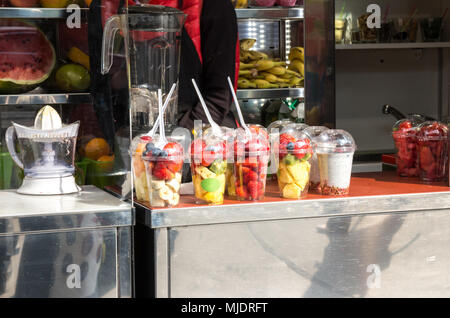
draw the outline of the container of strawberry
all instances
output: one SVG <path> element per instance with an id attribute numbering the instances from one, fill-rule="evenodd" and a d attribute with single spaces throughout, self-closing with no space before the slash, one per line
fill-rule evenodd
<path id="1" fill-rule="evenodd" d="M 242 129 L 238 129 L 236 135 L 236 139 L 234 143 L 234 170 L 236 197 L 239 200 L 257 201 L 264 198 L 267 173 L 267 169 L 270 152 L 270 146 L 267 131 L 261 126 L 254 125 L 249 127 L 249 133 Z"/>
<path id="2" fill-rule="evenodd" d="M 310 138 L 307 134 L 301 131 L 286 127 L 286 128 L 281 131 L 278 148 L 279 158 L 277 177 L 280 193 L 283 198 L 294 199 L 299 199 L 307 195 L 309 184 L 310 170 L 311 166 L 309 161 L 311 160 L 313 154 L 313 150 Z"/>
<path id="3" fill-rule="evenodd" d="M 148 191 L 148 200 L 151 207 L 173 207 L 179 205 L 180 195 L 179 193 L 181 184 L 183 161 L 183 149 L 181 144 L 171 139 L 157 140 L 154 139 L 146 144 L 142 156 L 144 162 L 147 179 Z"/>
<path id="4" fill-rule="evenodd" d="M 417 140 L 418 123 L 408 119 L 402 119 L 394 123 L 392 135 L 397 150 L 396 157 L 397 173 L 399 176 L 412 177 L 417 177 L 419 174 L 417 156 Z"/>
<path id="5" fill-rule="evenodd" d="M 197 204 L 209 204 L 214 205 L 223 203 L 224 194 L 226 185 L 227 157 L 227 145 L 222 136 L 218 136 L 211 134 L 205 134 L 192 142 L 190 151 L 192 180 L 194 185 L 194 190 Z"/>
<path id="6" fill-rule="evenodd" d="M 429 121 L 421 124 L 417 133 L 417 144 L 419 177 L 423 181 L 431 182 L 444 180 L 446 175 L 448 151 L 447 148 L 447 135 L 448 129 L 445 124 L 435 121 L 433 122 Z"/>
<path id="7" fill-rule="evenodd" d="M 310 160 L 311 168 L 310 173 L 309 192 L 321 193 L 320 186 L 320 177 L 318 161 L 317 155 L 314 151 Z M 324 131 L 330 128 L 323 126 L 309 126 L 304 131 L 310 138 L 312 142 L 313 148 L 315 145 L 315 139 Z"/>
<path id="8" fill-rule="evenodd" d="M 322 195 L 347 195 L 349 191 L 351 176 L 353 157 L 356 147 L 353 137 L 346 131 L 338 129 L 329 129 L 322 132 L 315 140 L 315 151 L 317 155 L 319 168 L 320 180 L 320 189 Z"/>

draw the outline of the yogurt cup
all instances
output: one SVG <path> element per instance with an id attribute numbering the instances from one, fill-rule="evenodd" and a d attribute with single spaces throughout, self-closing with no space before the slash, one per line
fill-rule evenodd
<path id="1" fill-rule="evenodd" d="M 320 190 L 322 195 L 345 195 L 349 193 L 353 158 L 354 153 L 356 149 L 356 145 L 352 136 L 346 131 L 338 129 L 330 129 L 322 132 L 315 140 L 315 144 L 318 161 L 320 180 Z"/>
<path id="2" fill-rule="evenodd" d="M 320 177 L 318 160 L 316 152 L 314 151 L 310 160 L 311 167 L 310 172 L 310 177 L 309 192 L 320 192 Z M 324 126 L 311 126 L 306 128 L 305 128 L 304 132 L 309 136 L 312 142 L 313 147 L 315 147 L 315 139 L 324 131 L 330 129 Z"/>

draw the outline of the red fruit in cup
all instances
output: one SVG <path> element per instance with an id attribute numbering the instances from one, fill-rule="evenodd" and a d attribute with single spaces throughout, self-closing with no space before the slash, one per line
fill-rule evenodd
<path id="1" fill-rule="evenodd" d="M 183 155 L 183 149 L 181 145 L 175 142 L 170 142 L 166 144 L 163 149 L 164 150 L 167 152 L 169 158 L 172 157 L 179 157 Z"/>
<path id="2" fill-rule="evenodd" d="M 236 183 L 236 193 L 238 197 L 242 198 L 246 198 L 248 197 L 248 193 L 245 187 L 243 186 L 238 186 L 238 183 Z"/>
<path id="3" fill-rule="evenodd" d="M 173 178 L 174 178 L 174 174 L 170 170 L 166 168 L 163 162 L 157 162 L 155 166 L 153 168 L 152 173 L 154 177 L 160 180 L 169 180 Z"/>
<path id="4" fill-rule="evenodd" d="M 174 173 L 179 172 L 182 168 L 183 163 L 182 160 L 175 161 L 169 160 L 165 161 L 166 168 L 168 169 L 172 172 Z"/>
<path id="5" fill-rule="evenodd" d="M 256 199 L 260 196 L 258 194 L 260 189 L 259 186 L 259 182 L 257 181 L 249 181 L 247 185 L 247 189 L 252 199 Z"/>

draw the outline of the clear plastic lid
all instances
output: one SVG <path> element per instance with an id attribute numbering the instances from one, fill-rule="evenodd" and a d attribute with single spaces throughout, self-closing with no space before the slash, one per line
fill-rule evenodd
<path id="1" fill-rule="evenodd" d="M 308 153 L 312 154 L 312 144 L 310 136 L 303 130 L 299 130 L 292 126 L 287 126 L 281 130 L 279 141 L 279 154 L 282 156 L 289 153 L 292 154 Z"/>
<path id="2" fill-rule="evenodd" d="M 316 151 L 319 153 L 341 153 L 354 152 L 356 149 L 356 144 L 351 134 L 344 130 L 338 129 L 329 129 L 322 132 L 319 136 L 315 138 Z"/>
<path id="3" fill-rule="evenodd" d="M 292 123 L 287 125 L 283 128 L 295 130 L 298 131 L 302 131 L 309 127 L 307 124 L 303 123 Z"/>
<path id="4" fill-rule="evenodd" d="M 267 128 L 267 132 L 268 130 L 269 135 L 271 135 L 274 133 L 280 132 L 286 125 L 294 123 L 289 119 L 282 119 L 272 122 Z"/>
<path id="5" fill-rule="evenodd" d="M 448 128 L 446 124 L 436 121 L 426 121 L 418 126 L 417 138 L 420 140 L 446 140 L 447 136 Z"/>
<path id="6" fill-rule="evenodd" d="M 412 137 L 416 135 L 416 133 L 419 129 L 419 125 L 424 122 L 416 118 L 407 119 L 405 118 L 406 119 L 401 119 L 396 122 L 393 127 L 393 136 L 396 137 Z"/>
<path id="7" fill-rule="evenodd" d="M 201 163 L 204 158 L 203 163 L 207 162 L 211 163 L 216 160 L 226 160 L 227 150 L 227 146 L 226 142 L 223 138 L 223 136 L 219 136 L 212 134 L 205 134 L 201 137 L 196 139 L 191 143 L 190 152 L 191 159 L 197 164 Z"/>
<path id="8" fill-rule="evenodd" d="M 324 131 L 329 129 L 328 127 L 324 126 L 309 126 L 304 129 L 304 132 L 309 135 L 312 140 L 314 140 L 314 138 L 318 136 Z"/>
<path id="9" fill-rule="evenodd" d="M 234 152 L 235 156 L 255 156 L 268 155 L 270 151 L 270 143 L 268 137 L 267 130 L 263 127 L 259 125 L 252 125 L 249 127 L 251 134 L 248 134 L 244 129 L 240 128 L 236 130 L 236 137 L 234 143 Z"/>
<path id="10" fill-rule="evenodd" d="M 167 140 L 161 139 L 157 134 L 150 140 L 145 140 L 145 149 L 142 154 L 142 159 L 149 161 L 165 161 L 169 160 L 174 161 L 182 161 L 184 156 L 184 152 L 183 148 L 181 144 L 175 140 L 171 138 L 167 138 Z"/>

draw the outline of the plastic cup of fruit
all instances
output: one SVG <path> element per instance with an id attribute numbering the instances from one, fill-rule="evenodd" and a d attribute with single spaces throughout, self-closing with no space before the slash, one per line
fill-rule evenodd
<path id="1" fill-rule="evenodd" d="M 167 144 L 161 144 L 157 141 L 153 141 L 146 144 L 146 147 L 142 155 L 144 161 L 148 187 L 148 200 L 151 207 L 174 207 L 178 205 L 180 200 L 180 192 L 182 174 L 183 160 L 183 147 L 178 143 L 169 139 Z"/>
<path id="2" fill-rule="evenodd" d="M 354 153 L 356 149 L 356 145 L 352 136 L 346 131 L 338 129 L 329 129 L 321 133 L 315 140 L 315 144 L 319 167 L 321 195 L 345 195 L 349 193 L 353 158 Z"/>
<path id="3" fill-rule="evenodd" d="M 308 135 L 305 133 L 289 129 L 285 129 L 280 133 L 279 148 L 279 162 L 277 176 L 278 184 L 281 196 L 284 198 L 293 199 L 299 199 L 305 196 L 308 192 L 310 172 L 311 167 L 310 162 L 313 152 L 311 141 Z"/>
<path id="4" fill-rule="evenodd" d="M 448 129 L 445 124 L 438 122 L 425 122 L 420 125 L 417 134 L 417 144 L 418 158 L 419 176 L 422 181 L 432 182 L 444 180 L 446 174 L 447 156 L 448 156 L 447 149 L 447 135 Z"/>
<path id="5" fill-rule="evenodd" d="M 271 123 L 267 128 L 268 133 L 271 146 L 276 145 L 279 139 L 280 134 L 281 130 L 289 124 L 294 123 L 289 119 L 281 119 L 283 120 L 278 120 Z M 279 159 L 278 155 L 273 152 L 270 155 L 268 166 L 268 171 L 267 176 L 268 180 L 275 179 L 278 169 Z"/>
<path id="6" fill-rule="evenodd" d="M 417 150 L 417 140 L 416 142 L 417 125 L 409 119 L 401 119 L 394 124 L 392 134 L 395 146 L 397 151 L 396 156 L 397 173 L 399 176 L 410 177 L 416 177 L 420 174 L 418 173 Z"/>
<path id="7" fill-rule="evenodd" d="M 244 132 L 238 133 L 234 145 L 234 171 L 236 198 L 239 200 L 256 201 L 264 199 L 268 163 L 270 151 L 270 145 L 267 137 L 267 133 L 256 133 L 253 129 L 251 135 L 249 136 Z"/>
<path id="8" fill-rule="evenodd" d="M 151 142 L 152 138 L 146 135 L 137 135 L 132 141 L 130 148 L 132 159 L 133 182 L 137 200 L 148 202 L 149 198 L 148 189 L 147 178 L 144 161 L 142 155 L 145 150 L 147 143 Z"/>
<path id="9" fill-rule="evenodd" d="M 321 193 L 320 186 L 320 177 L 318 160 L 317 155 L 314 150 L 310 162 L 311 166 L 310 175 L 309 192 L 316 192 Z M 305 128 L 304 132 L 309 136 L 312 142 L 313 149 L 315 146 L 315 139 L 324 131 L 330 128 L 323 126 L 311 126 L 306 128 Z"/>
<path id="10" fill-rule="evenodd" d="M 210 135 L 202 138 L 198 138 L 193 141 L 191 145 L 191 167 L 192 179 L 194 186 L 194 190 L 197 204 L 210 204 L 214 205 L 223 203 L 224 194 L 226 186 L 227 158 L 226 143 L 222 137 Z"/>
<path id="11" fill-rule="evenodd" d="M 235 197 L 235 184 L 234 175 L 233 170 L 234 172 L 233 157 L 233 145 L 235 138 L 236 133 L 235 129 L 230 128 L 221 126 L 222 132 L 224 133 L 220 136 L 226 145 L 226 155 L 227 167 L 225 175 L 226 179 L 225 193 L 230 197 Z M 211 135 L 215 135 L 211 128 L 209 128 L 204 131 L 204 137 L 206 138 Z"/>

